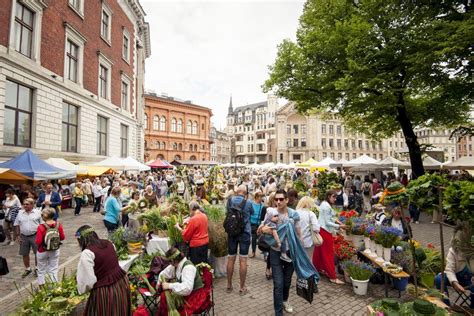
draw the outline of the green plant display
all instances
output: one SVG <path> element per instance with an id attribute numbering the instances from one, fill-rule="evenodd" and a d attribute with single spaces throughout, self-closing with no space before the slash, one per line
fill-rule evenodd
<path id="1" fill-rule="evenodd" d="M 443 207 L 451 219 L 462 222 L 468 222 L 474 228 L 474 182 L 470 181 L 457 181 L 455 182 L 451 182 L 446 188 L 444 192 L 444 196 Z"/>
<path id="2" fill-rule="evenodd" d="M 338 175 L 336 173 L 323 171 L 324 172 L 319 173 L 318 177 L 317 178 L 318 182 L 317 186 L 318 190 L 318 197 L 320 201 L 324 201 L 326 192 L 333 186 L 338 183 L 339 179 Z"/>
<path id="3" fill-rule="evenodd" d="M 433 211 L 438 209 L 439 201 L 438 187 L 448 185 L 448 180 L 444 175 L 432 174 L 426 174 L 419 177 L 415 180 L 410 181 L 407 187 L 407 193 L 409 197 L 410 202 L 417 206 L 421 210 L 426 211 L 432 215 Z"/>

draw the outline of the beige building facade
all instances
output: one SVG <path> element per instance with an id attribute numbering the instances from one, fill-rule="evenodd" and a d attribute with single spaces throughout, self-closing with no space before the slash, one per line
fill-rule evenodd
<path id="1" fill-rule="evenodd" d="M 246 163 L 251 164 L 255 162 L 259 163 L 263 163 L 275 160 L 276 149 L 274 143 L 276 135 L 275 119 L 278 106 L 277 97 L 268 94 L 267 101 L 241 106 L 234 109 L 231 98 L 228 110 L 226 133 L 228 136 L 231 149 L 232 162 Z"/>
<path id="2" fill-rule="evenodd" d="M 441 162 L 454 161 L 456 158 L 456 149 L 457 141 L 455 137 L 450 140 L 450 136 L 453 130 L 449 129 L 436 130 L 428 128 L 421 128 L 414 130 L 420 145 L 431 145 L 428 149 L 428 154 L 437 160 Z"/>
<path id="3" fill-rule="evenodd" d="M 377 142 L 370 139 L 361 133 L 353 133 L 347 130 L 341 120 L 337 119 L 329 119 L 323 118 L 319 115 L 314 115 L 306 116 L 298 113 L 292 101 L 277 111 L 276 116 L 276 158 L 275 162 L 288 163 L 305 161 L 311 158 L 320 161 L 328 157 L 336 161 L 343 159 L 350 160 L 365 154 L 370 157 L 376 159 L 382 159 L 390 155 L 394 156 L 397 148 L 401 148 L 406 147 L 402 134 L 400 133 L 389 139 L 385 139 Z"/>

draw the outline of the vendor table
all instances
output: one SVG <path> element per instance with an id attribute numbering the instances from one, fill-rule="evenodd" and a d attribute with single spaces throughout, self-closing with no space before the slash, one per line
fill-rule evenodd
<path id="1" fill-rule="evenodd" d="M 160 253 L 165 254 L 169 249 L 170 248 L 169 243 L 169 238 L 167 237 L 160 237 L 152 234 L 152 238 L 148 241 L 146 248 L 147 253 L 149 254 Z"/>
<path id="2" fill-rule="evenodd" d="M 119 265 L 125 272 L 129 272 L 128 271 L 135 260 L 138 258 L 139 254 L 132 254 L 134 255 L 129 255 L 129 257 L 125 260 L 121 260 L 119 261 Z"/>
<path id="3" fill-rule="evenodd" d="M 403 271 L 399 273 L 392 273 L 384 271 L 384 262 L 380 262 L 375 260 L 377 258 L 370 257 L 369 254 L 362 252 L 364 251 L 359 251 L 359 254 L 366 258 L 367 259 L 377 268 L 383 269 L 382 270 L 384 274 L 384 279 L 385 297 L 388 297 L 388 292 L 389 286 L 388 277 L 389 275 L 395 278 L 408 278 L 411 276 L 410 275 Z M 401 297 L 401 292 L 399 289 L 399 297 Z"/>

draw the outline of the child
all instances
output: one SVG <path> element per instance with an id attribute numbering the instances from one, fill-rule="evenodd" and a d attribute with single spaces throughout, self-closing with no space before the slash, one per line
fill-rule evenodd
<path id="1" fill-rule="evenodd" d="M 288 250 L 287 244 L 285 239 L 282 243 L 278 235 L 278 222 L 279 220 L 278 213 L 277 209 L 271 208 L 269 208 L 265 217 L 264 224 L 265 225 L 266 225 L 272 229 L 272 234 L 275 241 L 275 247 L 277 251 L 281 251 L 280 259 L 281 259 L 287 262 L 291 262 L 292 261 L 287 255 L 287 248 Z"/>

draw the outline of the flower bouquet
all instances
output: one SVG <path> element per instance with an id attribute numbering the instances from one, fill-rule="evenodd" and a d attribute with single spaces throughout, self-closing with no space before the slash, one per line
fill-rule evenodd
<path id="1" fill-rule="evenodd" d="M 335 239 L 334 244 L 335 255 L 336 257 L 339 261 L 350 260 L 356 254 L 356 250 L 353 245 L 342 237 L 342 236 L 338 235 Z"/>
<path id="2" fill-rule="evenodd" d="M 402 232 L 398 229 L 393 227 L 383 226 L 382 225 L 381 230 L 383 234 L 381 238 L 381 243 L 384 249 L 383 250 L 383 256 L 386 261 L 390 262 L 391 258 L 391 249 L 392 247 L 396 242 L 402 234 Z"/>
<path id="3" fill-rule="evenodd" d="M 354 293 L 358 295 L 367 295 L 368 284 L 370 277 L 375 273 L 375 269 L 371 265 L 358 261 L 353 261 L 352 264 L 346 265 L 346 270 L 350 277 L 352 281 Z"/>

